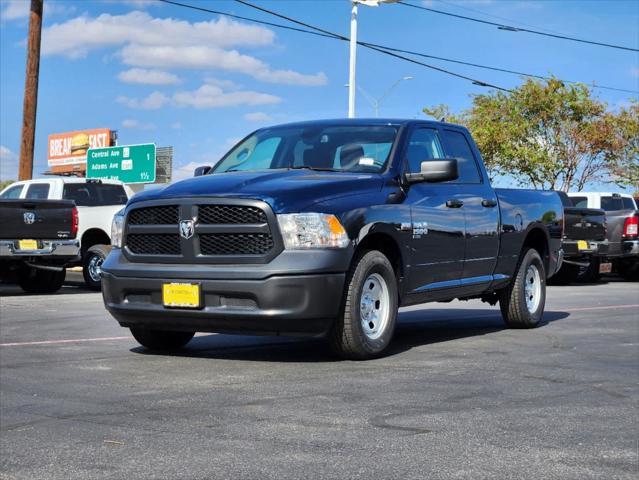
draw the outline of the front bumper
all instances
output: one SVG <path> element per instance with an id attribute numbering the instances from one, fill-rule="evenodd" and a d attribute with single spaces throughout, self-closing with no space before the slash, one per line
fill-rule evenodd
<path id="1" fill-rule="evenodd" d="M 39 240 L 40 248 L 33 250 L 21 250 L 17 248 L 17 240 L 0 240 L 0 258 L 4 260 L 11 259 L 29 257 L 55 257 L 60 260 L 63 257 L 70 259 L 76 258 L 79 254 L 80 250 L 80 244 L 79 240 L 74 239 L 72 240 Z"/>
<path id="2" fill-rule="evenodd" d="M 115 249 L 103 264 L 102 277 L 102 289 L 105 306 L 123 327 L 144 327 L 149 329 L 287 335 L 324 335 L 340 311 L 345 275 L 349 261 L 349 249 L 341 250 L 305 252 L 284 252 L 267 265 L 196 265 L 131 263 L 120 250 Z M 162 301 L 162 285 L 170 282 L 198 283 L 201 287 L 203 306 L 198 309 L 164 307 Z"/>

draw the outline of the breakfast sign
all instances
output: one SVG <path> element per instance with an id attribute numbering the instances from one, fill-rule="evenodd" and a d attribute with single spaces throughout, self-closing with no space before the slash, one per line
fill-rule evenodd
<path id="1" fill-rule="evenodd" d="M 111 146 L 113 142 L 115 132 L 105 128 L 93 129 L 48 135 L 48 165 L 53 168 L 58 167 L 86 164 L 87 158 L 87 151 L 91 148 L 102 148 Z"/>

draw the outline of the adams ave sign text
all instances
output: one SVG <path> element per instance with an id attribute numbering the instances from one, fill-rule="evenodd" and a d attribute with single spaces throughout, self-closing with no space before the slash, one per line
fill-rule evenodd
<path id="1" fill-rule="evenodd" d="M 87 169 L 86 178 L 91 179 L 108 179 L 119 180 L 125 183 L 154 183 L 156 179 L 156 144 L 142 144 L 140 145 L 132 145 L 89 149 L 87 153 Z"/>

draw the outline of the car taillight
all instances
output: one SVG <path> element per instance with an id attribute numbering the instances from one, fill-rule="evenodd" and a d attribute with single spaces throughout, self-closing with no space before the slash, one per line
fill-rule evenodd
<path id="1" fill-rule="evenodd" d="M 79 218 L 78 211 L 76 207 L 73 207 L 72 212 L 72 214 L 71 235 L 74 237 L 77 235 L 78 231 L 79 222 Z"/>
<path id="2" fill-rule="evenodd" d="M 638 235 L 639 231 L 639 217 L 635 216 L 631 216 L 633 217 L 626 218 L 624 224 L 623 237 L 633 237 Z"/>

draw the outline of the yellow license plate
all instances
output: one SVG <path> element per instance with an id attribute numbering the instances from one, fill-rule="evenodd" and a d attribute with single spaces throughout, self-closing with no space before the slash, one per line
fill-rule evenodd
<path id="1" fill-rule="evenodd" d="M 199 284 L 183 283 L 170 283 L 168 284 L 163 284 L 162 294 L 164 307 L 201 308 L 201 290 Z"/>
<path id="2" fill-rule="evenodd" d="M 37 250 L 38 248 L 38 242 L 35 240 L 29 240 L 25 239 L 23 240 L 19 240 L 18 243 L 18 248 L 21 250 Z"/>
<path id="3" fill-rule="evenodd" d="M 577 243 L 578 250 L 587 250 L 589 249 L 588 244 L 586 241 L 580 240 Z"/>

